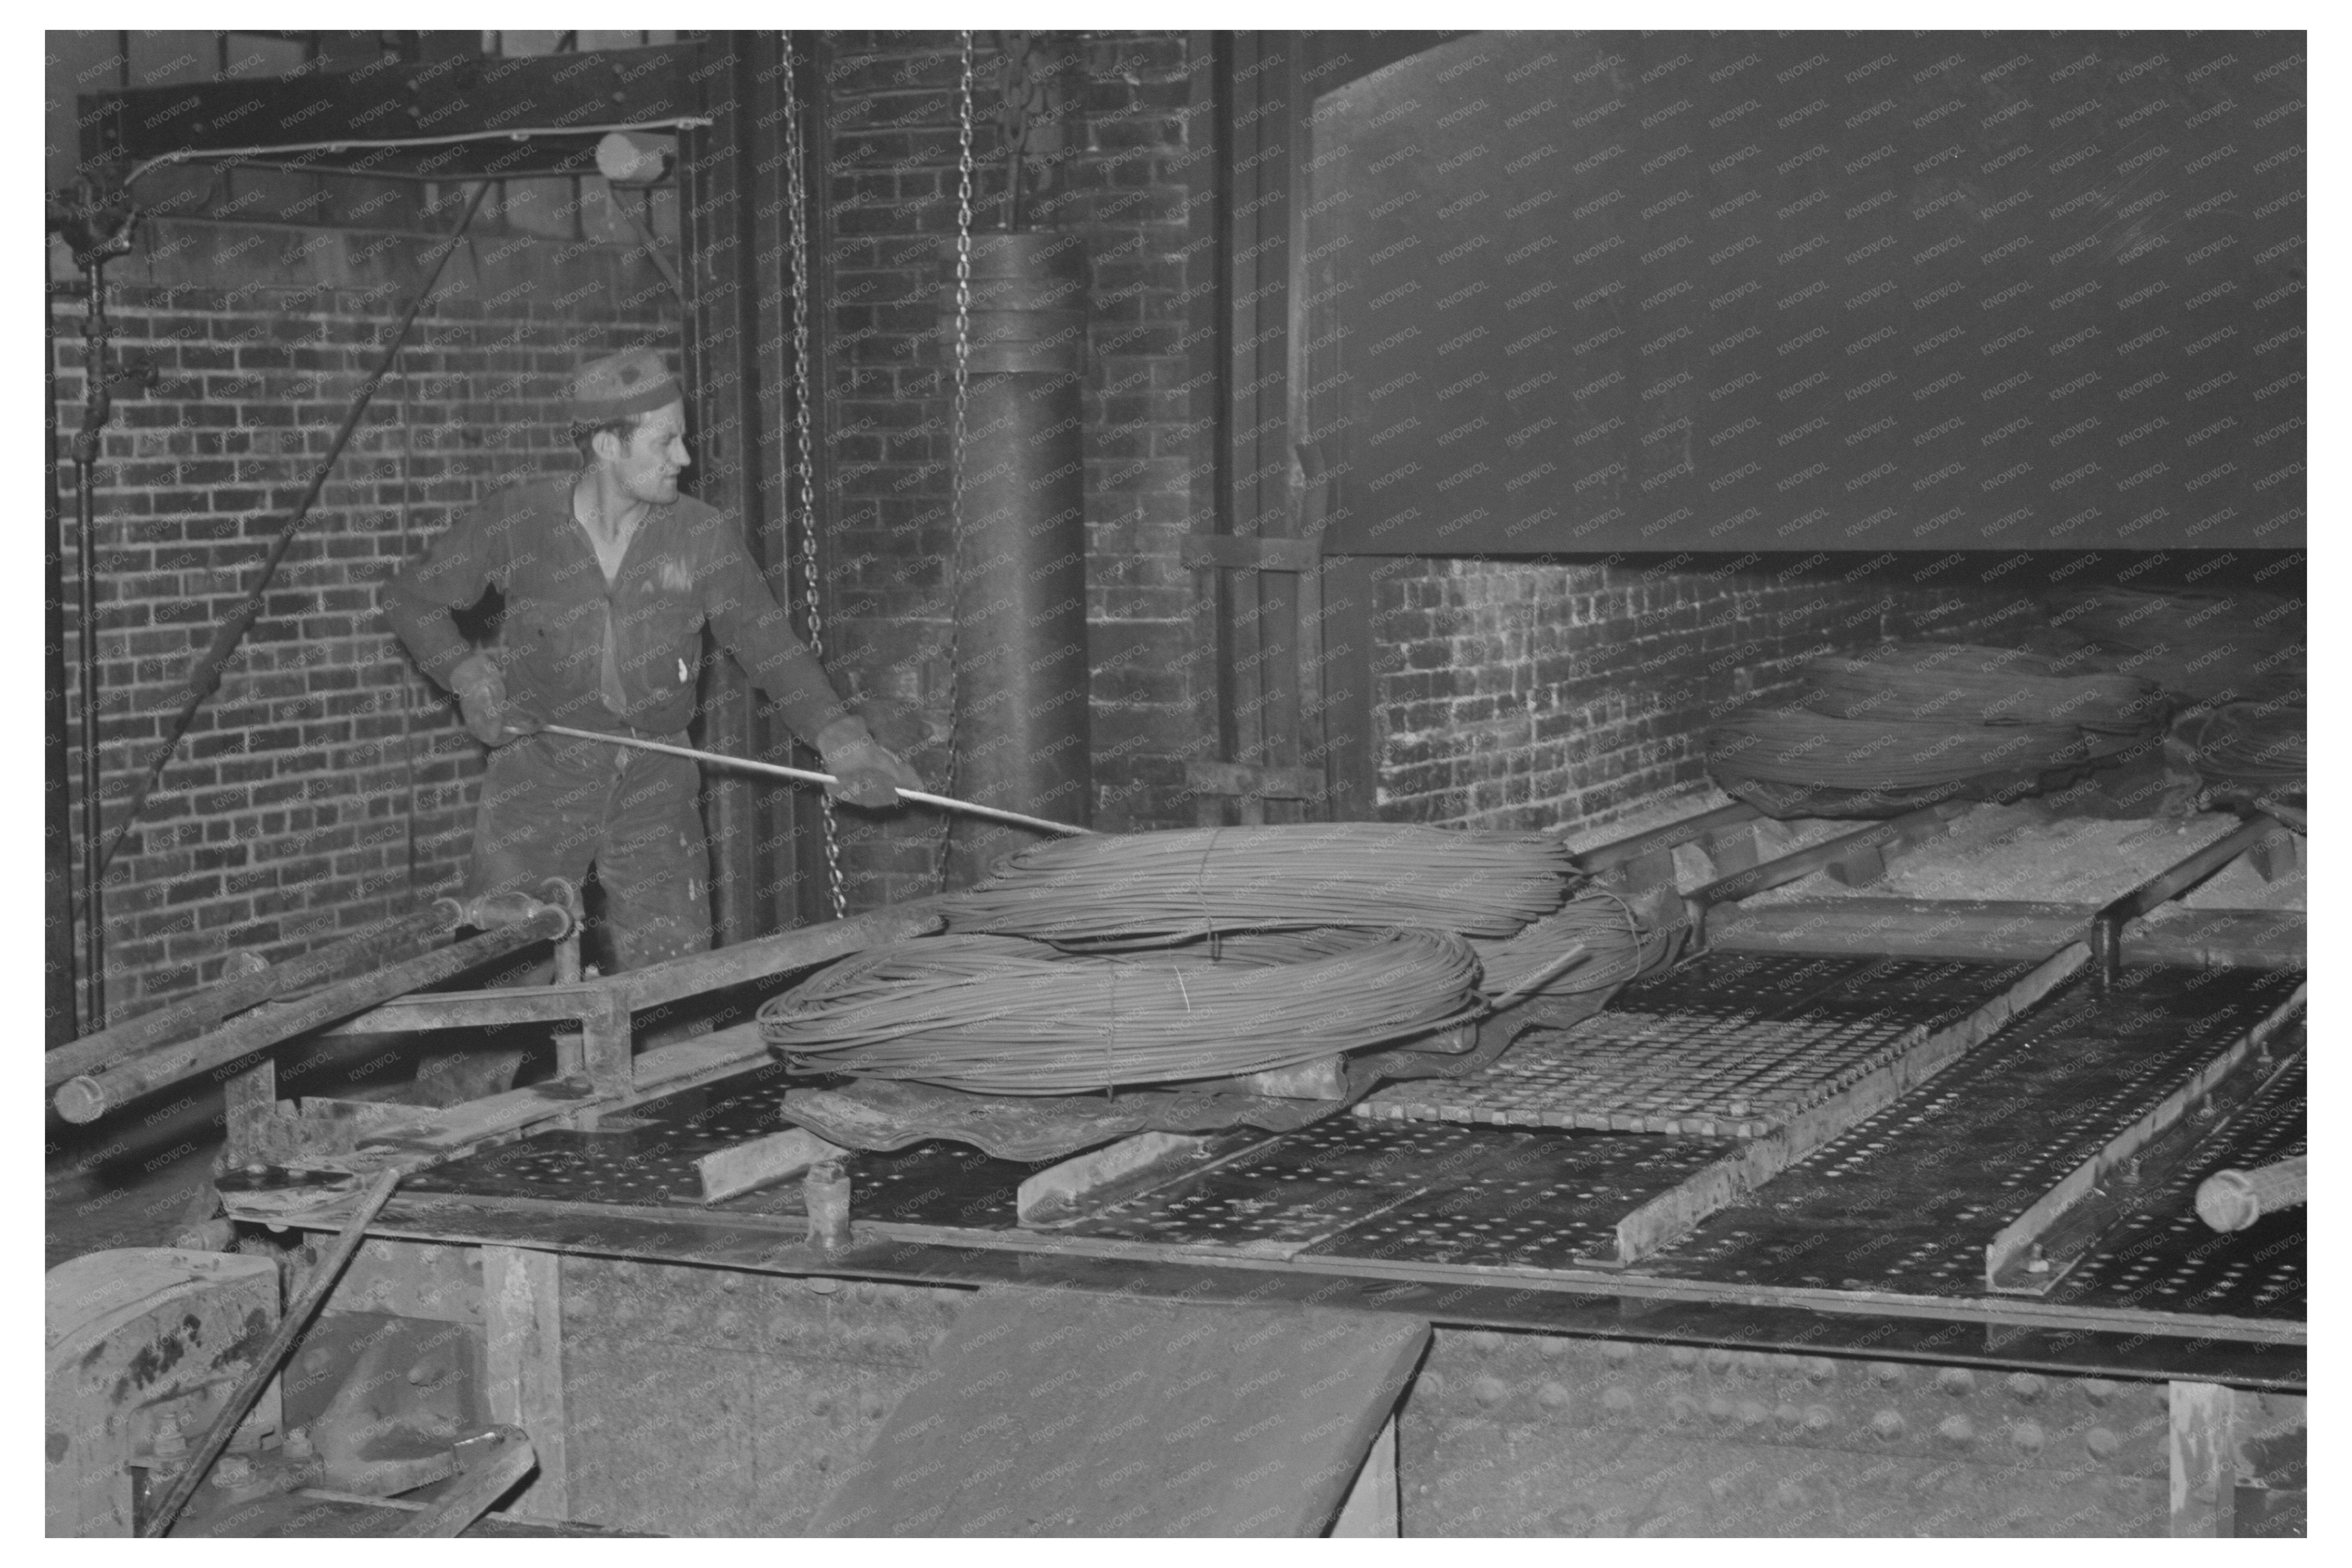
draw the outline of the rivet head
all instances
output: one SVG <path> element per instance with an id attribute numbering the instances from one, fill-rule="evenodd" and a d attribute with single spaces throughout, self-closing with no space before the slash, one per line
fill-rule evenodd
<path id="1" fill-rule="evenodd" d="M 1492 1354 L 1500 1350 L 1503 1342 L 1501 1334 L 1488 1331 L 1474 1331 L 1465 1335 L 1465 1342 L 1471 1351 L 1481 1355 Z"/>
<path id="2" fill-rule="evenodd" d="M 2095 1426 L 2084 1434 L 2084 1447 L 2094 1458 L 2103 1460 L 2112 1459 L 2121 1447 L 2121 1439 L 2114 1431 L 2104 1426 Z"/>
<path id="3" fill-rule="evenodd" d="M 2082 1391 L 2086 1400 L 2095 1405 L 2104 1405 L 2109 1402 L 2118 1391 L 2120 1385 L 2109 1380 L 2098 1378 L 2085 1378 L 2081 1384 Z"/>
<path id="4" fill-rule="evenodd" d="M 1537 1397 L 1539 1405 L 1545 1408 L 1556 1412 L 1564 1412 L 1571 1404 L 1571 1397 L 1569 1390 L 1558 1382 L 1547 1381 L 1538 1387 Z"/>
<path id="5" fill-rule="evenodd" d="M 1881 1361 L 1870 1363 L 1869 1373 L 1880 1384 L 1891 1385 L 1901 1382 L 1905 1375 L 1905 1369 L 1898 1363 Z"/>
<path id="6" fill-rule="evenodd" d="M 1966 1447 L 1972 1444 L 1976 1434 L 1972 1422 L 1965 1415 L 1953 1415 L 1943 1419 L 1937 1426 L 1937 1436 L 1945 1444 L 1953 1447 Z"/>
<path id="7" fill-rule="evenodd" d="M 1836 1424 L 1835 1414 L 1832 1408 L 1824 1405 L 1815 1404 L 1807 1406 L 1803 1414 L 1803 1427 L 1807 1432 L 1818 1435 L 1831 1430 Z"/>
<path id="8" fill-rule="evenodd" d="M 1773 1410 L 1773 1418 L 1783 1429 L 1793 1431 L 1800 1427 L 1803 1421 L 1803 1412 L 1791 1403 L 1782 1403 Z"/>
<path id="9" fill-rule="evenodd" d="M 718 1313 L 714 1320 L 714 1325 L 720 1335 L 727 1338 L 740 1337 L 743 1331 L 745 1324 L 745 1315 L 738 1310 L 729 1309 Z"/>
<path id="10" fill-rule="evenodd" d="M 2040 1453 L 2046 1445 L 2046 1434 L 2039 1423 L 2030 1420 L 2013 1423 L 2009 1431 L 2009 1438 L 2011 1444 L 2020 1453 L 2030 1457 Z"/>
<path id="11" fill-rule="evenodd" d="M 863 1397 L 860 1406 L 862 1414 L 868 1419 L 879 1419 L 885 1412 L 885 1401 L 878 1393 L 869 1392 Z"/>
<path id="12" fill-rule="evenodd" d="M 1817 1384 L 1832 1381 L 1836 1375 L 1835 1363 L 1827 1357 L 1810 1357 L 1803 1360 L 1801 1369 L 1805 1377 Z"/>
<path id="13" fill-rule="evenodd" d="M 1602 1355 L 1613 1362 L 1622 1363 L 1632 1361 L 1638 1352 L 1637 1348 L 1633 1342 L 1622 1341 L 1612 1341 L 1604 1343 Z"/>
<path id="14" fill-rule="evenodd" d="M 1686 1426 L 1696 1422 L 1702 1410 L 1697 1401 L 1686 1394 L 1676 1394 L 1667 1400 L 1666 1414 L 1669 1423 L 1677 1426 Z"/>
<path id="15" fill-rule="evenodd" d="M 1759 1426 L 1769 1419 L 1769 1412 L 1760 1401 L 1744 1400 L 1738 1405 L 1735 1413 L 1741 1426 L 1747 1428 Z"/>
<path id="16" fill-rule="evenodd" d="M 2017 1373 L 2010 1375 L 2005 1381 L 2005 1386 L 2011 1396 L 2023 1403 L 2035 1403 L 2044 1396 L 2047 1385 L 2044 1379 L 2037 1374 L 2027 1373 Z"/>
<path id="17" fill-rule="evenodd" d="M 1729 1420 L 1735 1408 L 1728 1399 L 1718 1396 L 1707 1401 L 1705 1409 L 1709 1418 L 1719 1423 Z"/>
<path id="18" fill-rule="evenodd" d="M 1482 1407 L 1494 1408 L 1508 1398 L 1509 1387 L 1502 1379 L 1490 1375 L 1477 1377 L 1470 1385 L 1472 1396 Z"/>
<path id="19" fill-rule="evenodd" d="M 1733 1361 L 1733 1354 L 1729 1350 L 1722 1347 L 1713 1347 L 1705 1352 L 1705 1361 L 1707 1367 L 1713 1370 L 1721 1371 L 1729 1367 Z"/>
<path id="20" fill-rule="evenodd" d="M 1769 1357 L 1769 1365 L 1775 1372 L 1786 1373 L 1794 1372 L 1799 1364 L 1799 1360 L 1794 1354 L 1786 1352 L 1775 1352 Z"/>
<path id="21" fill-rule="evenodd" d="M 1906 1424 L 1899 1412 L 1890 1408 L 1881 1410 L 1872 1416 L 1870 1426 L 1873 1435 L 1883 1441 L 1891 1442 L 1900 1438 L 1906 1431 Z"/>
<path id="22" fill-rule="evenodd" d="M 1940 1370 L 1937 1375 L 1937 1386 L 1941 1393 L 1957 1397 L 1973 1393 L 1976 1381 L 1973 1373 L 1966 1369 L 1948 1367 Z"/>
<path id="23" fill-rule="evenodd" d="M 1637 1404 L 1636 1397 L 1631 1390 L 1622 1385 L 1612 1385 L 1603 1394 L 1602 1402 L 1604 1408 L 1612 1415 L 1622 1415 L 1633 1411 Z"/>
<path id="24" fill-rule="evenodd" d="M 1537 1347 L 1541 1356 L 1549 1360 L 1559 1360 L 1569 1355 L 1573 1347 L 1571 1342 L 1565 1338 L 1558 1336 L 1544 1336 L 1537 1340 Z"/>
<path id="25" fill-rule="evenodd" d="M 1785 1508 L 1799 1508 L 1808 1505 L 1810 1497 L 1805 1489 L 1793 1479 L 1784 1479 L 1775 1488 L 1772 1500 L 1775 1506 Z"/>
<path id="26" fill-rule="evenodd" d="M 1671 1348 L 1668 1353 L 1670 1363 L 1675 1366 L 1686 1368 L 1696 1365 L 1699 1359 L 1699 1352 L 1694 1347 L 1678 1345 Z"/>
<path id="27" fill-rule="evenodd" d="M 834 1407 L 834 1401 L 830 1394 L 818 1394 L 811 1399 L 809 1407 L 814 1415 L 824 1416 L 832 1414 Z"/>

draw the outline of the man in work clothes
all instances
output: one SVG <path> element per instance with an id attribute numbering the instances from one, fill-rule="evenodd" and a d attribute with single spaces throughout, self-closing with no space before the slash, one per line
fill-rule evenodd
<path id="1" fill-rule="evenodd" d="M 578 473 L 509 485 L 484 500 L 387 584 L 382 604 L 393 628 L 425 672 L 457 694 L 468 730 L 492 750 L 480 796 L 466 894 L 535 890 L 551 875 L 579 880 L 593 865 L 605 897 L 605 922 L 617 969 L 635 968 L 709 947 L 708 857 L 697 806 L 699 770 L 691 760 L 541 732 L 546 723 L 684 744 L 707 624 L 838 780 L 829 792 L 855 806 L 886 807 L 922 781 L 846 710 L 749 558 L 736 521 L 677 490 L 678 474 L 688 466 L 681 391 L 656 353 L 640 348 L 582 367 L 568 390 L 572 437 L 584 459 Z M 473 605 L 494 583 L 506 602 L 496 647 L 476 648 L 457 630 L 450 612 Z"/>

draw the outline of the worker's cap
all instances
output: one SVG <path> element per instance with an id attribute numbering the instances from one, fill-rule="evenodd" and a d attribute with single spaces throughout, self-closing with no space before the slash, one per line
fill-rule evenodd
<path id="1" fill-rule="evenodd" d="M 593 426 L 659 408 L 683 397 L 680 386 L 659 354 L 652 349 L 640 348 L 594 360 L 576 372 L 567 389 L 570 419 L 576 424 Z"/>

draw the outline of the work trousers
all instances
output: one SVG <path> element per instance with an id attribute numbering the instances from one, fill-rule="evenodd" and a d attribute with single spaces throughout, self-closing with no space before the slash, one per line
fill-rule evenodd
<path id="1" fill-rule="evenodd" d="M 535 892 L 547 878 L 562 877 L 578 883 L 593 865 L 604 894 L 605 926 L 616 970 L 632 970 L 709 947 L 709 854 L 697 805 L 700 770 L 691 760 L 541 732 L 510 742 L 492 751 L 480 794 L 467 893 Z"/>

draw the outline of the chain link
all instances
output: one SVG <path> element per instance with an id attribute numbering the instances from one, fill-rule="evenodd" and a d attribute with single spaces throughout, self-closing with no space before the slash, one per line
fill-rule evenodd
<path id="1" fill-rule="evenodd" d="M 819 584 L 819 547 L 814 467 L 810 319 L 809 253 L 806 228 L 805 150 L 796 90 L 792 34 L 782 34 L 782 109 L 785 131 L 793 319 L 793 433 L 798 471 L 800 563 L 803 587 L 804 623 L 810 652 L 822 662 L 824 628 Z M 846 918 L 847 905 L 837 823 L 830 795 L 819 796 L 830 902 L 836 919 Z"/>
<path id="2" fill-rule="evenodd" d="M 949 626 L 947 679 L 950 720 L 946 792 L 956 794 L 961 742 L 958 696 L 960 647 L 956 631 L 954 598 L 964 543 L 965 446 L 968 423 L 971 247 L 973 220 L 974 34 L 968 30 L 961 32 L 961 70 L 959 105 L 959 193 L 958 196 L 953 405 L 950 462 L 950 563 L 947 574 Z M 945 889 L 952 822 L 943 823 L 937 871 L 938 886 Z"/>

